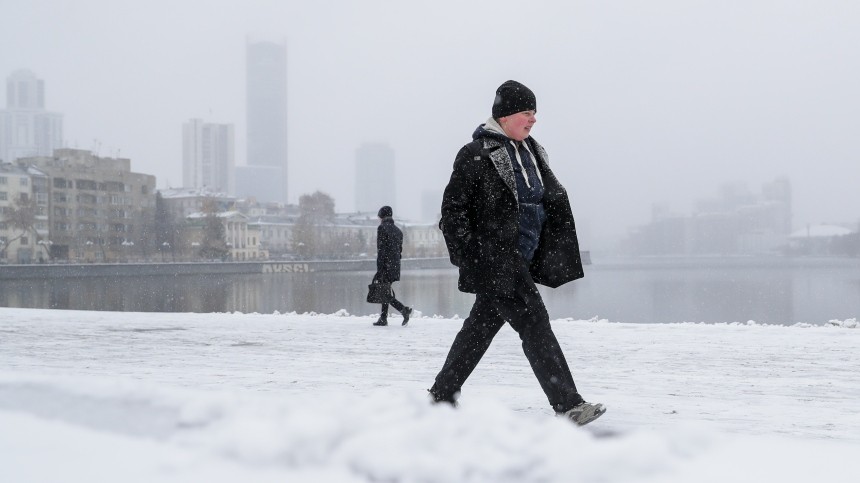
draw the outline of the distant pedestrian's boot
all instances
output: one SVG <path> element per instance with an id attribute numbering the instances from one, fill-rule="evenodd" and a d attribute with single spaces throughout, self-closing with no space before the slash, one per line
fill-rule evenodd
<path id="1" fill-rule="evenodd" d="M 410 307 L 405 307 L 403 312 L 402 313 L 403 319 L 402 326 L 406 326 L 412 313 L 413 313 L 413 309 Z"/>
<path id="2" fill-rule="evenodd" d="M 556 414 L 562 417 L 568 418 L 576 424 L 580 426 L 587 424 L 595 420 L 605 413 L 606 409 L 604 405 L 599 403 L 594 404 L 586 402 L 582 402 L 573 408 L 567 411 Z"/>
<path id="3" fill-rule="evenodd" d="M 388 325 L 386 317 L 380 316 L 378 320 L 374 323 L 372 324 L 375 326 L 386 326 Z"/>

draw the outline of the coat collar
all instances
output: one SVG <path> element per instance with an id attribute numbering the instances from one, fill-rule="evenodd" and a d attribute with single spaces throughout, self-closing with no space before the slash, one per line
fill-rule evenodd
<path id="1" fill-rule="evenodd" d="M 484 152 L 488 152 L 489 157 L 506 186 L 510 189 L 516 200 L 517 196 L 516 182 L 513 168 L 513 162 L 503 144 L 499 139 L 492 137 L 482 137 L 481 139 Z M 525 140 L 533 149 L 536 158 L 535 162 L 540 170 L 545 171 L 548 167 L 548 155 L 544 148 L 530 136 Z"/>

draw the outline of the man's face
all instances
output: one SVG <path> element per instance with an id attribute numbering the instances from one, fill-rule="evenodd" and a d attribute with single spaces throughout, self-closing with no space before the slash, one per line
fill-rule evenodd
<path id="1" fill-rule="evenodd" d="M 532 127 L 536 122 L 535 111 L 531 110 L 521 112 L 500 118 L 499 122 L 508 137 L 516 141 L 521 141 L 525 139 L 530 135 L 530 131 Z"/>

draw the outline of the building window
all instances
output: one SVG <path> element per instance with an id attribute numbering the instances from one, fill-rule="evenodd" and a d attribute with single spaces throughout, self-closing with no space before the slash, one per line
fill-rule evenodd
<path id="1" fill-rule="evenodd" d="M 91 190 L 95 191 L 98 187 L 96 181 L 92 180 L 83 180 L 79 179 L 75 181 L 77 189 L 82 190 Z"/>
<path id="2" fill-rule="evenodd" d="M 20 180 L 20 186 L 29 186 L 29 179 L 27 178 L 19 178 Z"/>

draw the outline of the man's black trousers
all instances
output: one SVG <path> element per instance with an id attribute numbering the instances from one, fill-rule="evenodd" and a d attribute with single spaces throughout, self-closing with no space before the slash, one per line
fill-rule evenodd
<path id="1" fill-rule="evenodd" d="M 399 301 L 395 297 L 390 303 L 391 307 L 392 306 L 402 314 L 406 306 Z M 389 303 L 381 303 L 381 315 L 383 318 L 387 318 L 388 312 Z"/>
<path id="2" fill-rule="evenodd" d="M 541 297 L 525 265 L 523 263 L 515 293 L 508 297 L 485 294 L 477 294 L 474 305 L 454 341 L 442 369 L 436 377 L 434 386 L 430 390 L 435 400 L 454 402 L 465 382 L 489 347 L 493 339 L 506 321 L 519 333 L 524 352 L 537 378 L 551 405 L 556 412 L 563 412 L 584 401 L 577 390 L 566 360 L 550 325 L 548 313 Z"/>

